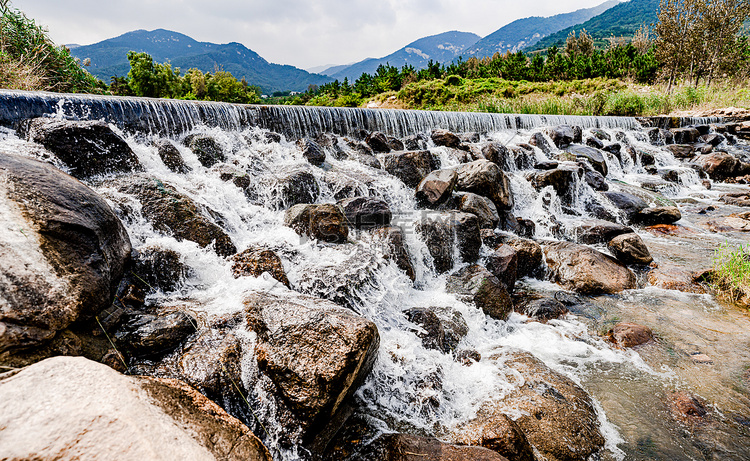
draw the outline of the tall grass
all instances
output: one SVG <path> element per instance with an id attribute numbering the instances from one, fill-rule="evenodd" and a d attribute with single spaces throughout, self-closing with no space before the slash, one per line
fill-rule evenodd
<path id="1" fill-rule="evenodd" d="M 726 299 L 750 307 L 750 247 L 746 246 L 732 247 L 726 244 L 720 247 L 715 253 L 713 260 L 713 271 L 711 279 L 712 284 L 717 293 Z"/>
<path id="2" fill-rule="evenodd" d="M 78 64 L 66 48 L 56 46 L 49 37 L 46 29 L 20 11 L 10 6 L 9 0 L 0 0 L 0 63 L 0 87 L 15 89 L 61 91 L 59 92 L 102 92 L 106 89 L 105 85 L 82 68 Z"/>

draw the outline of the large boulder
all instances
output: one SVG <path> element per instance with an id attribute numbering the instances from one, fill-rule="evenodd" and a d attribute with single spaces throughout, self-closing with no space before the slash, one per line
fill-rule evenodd
<path id="1" fill-rule="evenodd" d="M 183 141 L 184 145 L 191 149 L 203 166 L 209 168 L 220 162 L 224 162 L 226 159 L 224 152 L 218 142 L 211 136 L 203 134 L 192 134 L 185 137 Z"/>
<path id="2" fill-rule="evenodd" d="M 312 435 L 321 431 L 358 387 L 370 371 L 376 358 L 379 345 L 379 334 L 375 324 L 349 310 L 323 300 L 306 296 L 284 297 L 265 294 L 250 294 L 244 302 L 248 327 L 257 334 L 258 342 L 255 351 L 259 369 L 271 379 L 286 402 L 306 427 L 305 432 Z"/>
<path id="3" fill-rule="evenodd" d="M 80 318 L 90 318 L 110 304 L 131 252 L 131 245 L 126 230 L 104 199 L 76 179 L 45 163 L 4 153 L 0 158 L 0 223 L 0 328 L 0 362 L 12 350 L 41 344 Z"/>
<path id="4" fill-rule="evenodd" d="M 430 212 L 424 213 L 416 227 L 417 232 L 422 236 L 433 259 L 435 270 L 439 273 L 444 273 L 451 269 L 456 261 L 454 261 L 454 253 L 457 245 L 462 262 L 474 263 L 479 257 L 479 251 L 482 244 L 479 225 L 479 219 L 473 214 L 458 212 Z"/>
<path id="5" fill-rule="evenodd" d="M 453 148 L 457 148 L 461 145 L 461 141 L 459 137 L 453 133 L 443 129 L 436 129 L 432 131 L 431 136 L 432 141 L 438 146 L 444 146 Z"/>
<path id="6" fill-rule="evenodd" d="M 634 274 L 622 264 L 613 258 L 587 246 L 566 242 L 549 242 L 544 245 L 544 255 L 553 281 L 568 289 L 584 294 L 612 294 L 636 287 L 636 279 Z"/>
<path id="7" fill-rule="evenodd" d="M 411 152 L 407 152 L 386 154 L 383 158 L 383 166 L 386 171 L 401 180 L 405 184 L 410 187 L 417 187 L 422 180 L 432 171 L 440 168 L 440 162 L 438 158 L 429 151 L 415 151 Z"/>
<path id="8" fill-rule="evenodd" d="M 160 158 L 167 168 L 176 173 L 184 174 L 189 172 L 190 168 L 185 163 L 177 147 L 170 141 L 166 139 L 159 139 L 154 142 L 154 145 Z"/>
<path id="9" fill-rule="evenodd" d="M 366 137 L 365 142 L 374 152 L 384 153 L 388 153 L 392 150 L 389 144 L 388 137 L 384 133 L 380 132 L 373 132 Z M 404 150 L 402 149 L 396 149 L 399 150 Z"/>
<path id="10" fill-rule="evenodd" d="M 561 149 L 567 147 L 575 141 L 575 132 L 572 126 L 565 125 L 562 125 L 546 129 L 546 134 L 551 138 L 553 142 L 557 147 Z"/>
<path id="11" fill-rule="evenodd" d="M 129 316 L 119 327 L 112 337 L 120 350 L 131 356 L 157 357 L 173 350 L 189 336 L 195 332 L 195 319 L 186 313 L 178 310 L 170 312 L 159 312 L 155 314 L 139 313 Z"/>
<path id="12" fill-rule="evenodd" d="M 491 251 L 486 260 L 486 267 L 503 285 L 509 293 L 513 292 L 517 278 L 518 258 L 518 252 L 512 246 L 505 244 L 501 244 Z"/>
<path id="13" fill-rule="evenodd" d="M 497 164 L 502 169 L 506 170 L 506 171 L 514 166 L 513 153 L 504 145 L 498 142 L 491 142 L 483 147 L 481 151 L 482 156 L 487 160 Z"/>
<path id="14" fill-rule="evenodd" d="M 142 212 L 155 229 L 167 235 L 172 235 L 179 240 L 187 240 L 195 242 L 202 247 L 212 246 L 218 255 L 226 257 L 236 253 L 236 248 L 227 233 L 203 214 L 215 214 L 211 211 L 203 209 L 191 199 L 177 191 L 172 185 L 165 183 L 158 179 L 146 176 L 133 176 L 128 178 L 121 178 L 115 182 L 120 192 L 132 195 L 140 202 Z"/>
<path id="15" fill-rule="evenodd" d="M 536 461 L 533 449 L 524 433 L 516 422 L 506 415 L 498 412 L 491 415 L 484 408 L 475 420 L 471 420 L 468 424 L 462 425 L 453 437 L 455 442 L 468 445 L 482 446 L 515 461 Z"/>
<path id="16" fill-rule="evenodd" d="M 498 210 L 510 210 L 513 206 L 513 199 L 511 191 L 509 179 L 497 165 L 487 160 L 478 160 L 473 162 L 459 166 L 457 170 L 458 174 L 457 189 L 461 191 L 470 192 L 487 197 L 494 203 Z"/>
<path id="17" fill-rule="evenodd" d="M 298 141 L 297 145 L 301 152 L 303 157 L 311 164 L 315 166 L 320 166 L 326 161 L 326 154 L 321 146 L 311 139 L 306 138 Z"/>
<path id="18" fill-rule="evenodd" d="M 306 236 L 330 243 L 345 243 L 348 238 L 348 233 L 347 220 L 339 206 L 330 204 L 315 205 L 305 204 L 298 204 L 285 211 L 284 223 L 295 230 L 298 234 Z"/>
<path id="19" fill-rule="evenodd" d="M 560 198 L 563 204 L 569 206 L 575 201 L 576 185 L 583 174 L 583 170 L 579 166 L 569 162 L 565 162 L 554 169 L 543 171 L 535 174 L 531 180 L 532 185 L 538 190 L 548 186 L 552 187 Z"/>
<path id="20" fill-rule="evenodd" d="M 270 453 L 248 428 L 188 385 L 176 380 L 124 376 L 104 365 L 78 357 L 54 357 L 21 370 L 0 374 L 0 459 L 47 459 L 70 460 L 84 459 L 157 460 L 186 459 L 271 461 Z"/>
<path id="21" fill-rule="evenodd" d="M 657 206 L 655 207 L 649 207 L 638 211 L 633 218 L 633 222 L 649 226 L 651 225 L 670 224 L 677 222 L 682 218 L 681 213 L 678 207 L 674 206 Z"/>
<path id="22" fill-rule="evenodd" d="M 429 173 L 418 185 L 416 191 L 416 197 L 417 201 L 420 206 L 433 208 L 447 201 L 451 196 L 455 187 L 458 177 L 457 173 L 451 169 L 445 169 L 443 170 L 436 170 Z"/>
<path id="23" fill-rule="evenodd" d="M 386 226 L 390 224 L 392 216 L 391 210 L 386 202 L 381 199 L 370 197 L 355 197 L 341 200 L 337 203 L 343 210 L 349 226 L 359 229 Z"/>
<path id="24" fill-rule="evenodd" d="M 733 156 L 725 152 L 712 152 L 714 153 L 700 156 L 694 162 L 701 167 L 708 175 L 712 180 L 723 180 L 735 176 L 739 161 Z"/>
<path id="25" fill-rule="evenodd" d="M 671 130 L 674 140 L 675 144 L 692 144 L 698 141 L 698 140 L 701 135 L 699 131 L 694 127 L 686 127 L 684 128 L 676 128 Z"/>
<path id="26" fill-rule="evenodd" d="M 637 214 L 641 211 L 649 207 L 649 204 L 642 198 L 628 192 L 622 191 L 608 191 L 602 193 L 612 204 L 621 211 L 627 222 L 632 222 Z"/>
<path id="27" fill-rule="evenodd" d="M 47 118 L 37 118 L 24 123 L 21 130 L 29 141 L 37 142 L 45 147 L 70 168 L 71 174 L 80 179 L 96 175 L 111 173 L 127 173 L 142 170 L 138 158 L 123 139 L 113 132 L 109 125 L 101 121 L 76 121 Z"/>
<path id="28" fill-rule="evenodd" d="M 463 268 L 448 277 L 446 284 L 446 290 L 451 293 L 455 293 L 473 303 L 487 315 L 493 318 L 504 320 L 513 309 L 513 305 L 510 296 L 502 283 L 484 267 L 474 264 Z"/>

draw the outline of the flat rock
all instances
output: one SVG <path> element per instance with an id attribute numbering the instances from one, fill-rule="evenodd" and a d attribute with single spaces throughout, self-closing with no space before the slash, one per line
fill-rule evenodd
<path id="1" fill-rule="evenodd" d="M 545 258 L 553 281 L 568 289 L 584 294 L 613 294 L 628 289 L 636 288 L 636 279 L 634 274 L 617 260 L 594 249 L 586 246 L 567 242 L 551 242 L 544 245 Z"/>
<path id="2" fill-rule="evenodd" d="M 644 344 L 654 339 L 651 329 L 645 326 L 632 323 L 622 322 L 624 323 L 618 323 L 608 334 L 611 340 L 620 347 L 629 348 Z"/>
<path id="3" fill-rule="evenodd" d="M 633 222 L 649 226 L 661 224 L 672 224 L 680 220 L 682 217 L 681 213 L 678 207 L 674 206 L 656 206 L 639 210 L 632 218 Z"/>

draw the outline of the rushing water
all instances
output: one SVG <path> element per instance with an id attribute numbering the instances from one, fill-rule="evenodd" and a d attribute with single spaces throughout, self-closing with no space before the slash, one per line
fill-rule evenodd
<path id="1" fill-rule="evenodd" d="M 682 204 L 684 236 L 665 236 L 638 229 L 656 260 L 688 268 L 708 266 L 715 246 L 726 241 L 741 242 L 741 235 L 717 235 L 707 230 L 702 209 L 712 204 L 715 216 L 736 211 L 717 202 L 721 189 L 706 190 L 695 173 L 666 151 L 649 144 L 633 118 L 556 117 L 312 108 L 243 106 L 189 102 L 1 92 L 0 119 L 3 123 L 44 113 L 73 118 L 106 119 L 126 139 L 148 173 L 221 215 L 222 225 L 240 251 L 252 246 L 265 246 L 279 252 L 292 287 L 324 297 L 347 284 L 350 306 L 377 324 L 381 339 L 379 356 L 372 373 L 356 395 L 366 412 L 376 417 L 384 430 L 417 431 L 450 440 L 450 431 L 473 417 L 482 403 L 509 394 L 518 384 L 501 358 L 463 366 L 446 353 L 425 349 L 402 311 L 412 307 L 451 307 L 462 314 L 470 330 L 460 347 L 478 350 L 485 358 L 508 346 L 528 351 L 584 387 L 594 398 L 606 443 L 605 459 L 750 459 L 749 415 L 750 321 L 747 314 L 706 294 L 689 294 L 647 286 L 618 295 L 592 298 L 592 309 L 541 324 L 515 313 L 506 321 L 494 320 L 445 291 L 445 275 L 435 274 L 427 247 L 413 228 L 419 216 L 413 190 L 389 174 L 351 160 L 337 160 L 333 146 L 328 148 L 325 168 L 310 168 L 321 189 L 319 203 L 335 203 L 331 171 L 355 181 L 358 190 L 387 200 L 402 226 L 417 278 L 415 284 L 384 255 L 367 232 L 353 234 L 354 243 L 336 246 L 305 240 L 283 224 L 284 209 L 274 201 L 275 173 L 289 167 L 307 164 L 293 140 L 320 131 L 338 134 L 332 139 L 343 150 L 349 149 L 340 136 L 357 136 L 361 130 L 380 130 L 396 136 L 424 133 L 439 127 L 459 132 L 478 131 L 487 139 L 512 144 L 522 143 L 543 126 L 564 123 L 605 130 L 614 138 L 618 135 L 639 151 L 654 154 L 658 168 L 676 170 L 680 182 L 660 184 L 661 192 Z M 155 246 L 174 250 L 192 270 L 177 291 L 154 293 L 150 301 L 161 304 L 188 300 L 202 319 L 243 311 L 242 298 L 250 291 L 286 291 L 269 276 L 233 278 L 230 262 L 190 241 L 180 241 L 159 232 L 139 213 L 139 203 L 100 180 L 91 183 L 118 210 L 131 209 L 125 223 L 135 250 Z M 536 237 L 575 239 L 577 222 L 589 215 L 587 205 L 594 201 L 614 212 L 614 208 L 582 181 L 576 184 L 571 205 L 564 206 L 551 188 L 536 191 L 515 166 L 508 166 L 515 202 L 514 215 L 536 221 Z M 665 400 L 672 391 L 687 389 L 707 399 L 719 415 L 700 444 L 668 415 Z M 246 193 L 201 165 L 194 153 L 179 142 L 188 133 L 207 133 L 216 139 L 227 154 L 227 163 L 253 176 L 254 193 Z M 617 349 L 598 335 L 620 320 L 652 326 L 659 340 L 635 351 Z M 623 162 L 608 155 L 609 178 L 636 185 L 652 180 L 638 160 L 623 154 Z M 173 173 L 164 165 L 151 141 L 168 134 L 192 171 L 184 174 Z M 294 459 L 302 454 L 276 444 L 273 428 L 274 409 L 257 404 L 256 413 L 270 430 L 265 439 L 279 459 Z M 0 132 L 0 151 L 39 156 L 40 148 L 17 138 L 11 129 Z M 257 398 L 264 390 L 253 388 L 253 335 L 242 335 L 246 343 L 245 384 Z M 542 293 L 558 292 L 561 288 L 543 280 L 523 279 L 518 289 Z M 441 157 L 444 169 L 458 163 L 447 148 L 428 146 Z M 285 135 L 280 143 L 270 142 L 263 135 L 269 128 Z M 325 287 L 308 283 L 310 273 L 324 274 Z M 425 377 L 439 376 L 440 386 L 425 385 Z M 535 148 L 536 160 L 547 160 L 546 154 Z M 341 275 L 358 278 L 356 285 Z"/>

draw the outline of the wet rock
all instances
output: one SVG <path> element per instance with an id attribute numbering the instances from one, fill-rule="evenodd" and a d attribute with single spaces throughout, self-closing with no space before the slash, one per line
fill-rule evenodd
<path id="1" fill-rule="evenodd" d="M 392 214 L 388 204 L 383 200 L 371 197 L 357 197 L 340 200 L 338 204 L 342 209 L 346 218 L 348 225 L 358 229 L 366 229 L 390 225 Z"/>
<path id="2" fill-rule="evenodd" d="M 183 144 L 190 149 L 196 155 L 199 161 L 204 167 L 209 168 L 220 162 L 224 162 L 226 158 L 222 149 L 218 142 L 211 136 L 203 134 L 192 134 L 184 137 Z"/>
<path id="3" fill-rule="evenodd" d="M 581 243 L 588 244 L 606 243 L 619 235 L 634 232 L 632 228 L 617 223 L 596 219 L 588 219 L 579 223 L 574 231 L 577 241 Z"/>
<path id="4" fill-rule="evenodd" d="M 122 138 L 113 132 L 109 126 L 104 121 L 82 121 L 62 120 L 51 118 L 37 118 L 25 122 L 22 131 L 27 139 L 42 145 L 69 167 L 73 176 L 80 179 L 111 173 L 127 173 L 143 170 L 136 155 Z"/>
<path id="5" fill-rule="evenodd" d="M 282 136 L 278 133 L 270 131 L 265 131 L 262 136 L 263 140 L 267 143 L 280 143 L 282 139 Z"/>
<path id="6" fill-rule="evenodd" d="M 584 178 L 586 182 L 593 190 L 598 191 L 607 191 L 609 188 L 605 178 L 597 171 L 585 171 Z"/>
<path id="7" fill-rule="evenodd" d="M 690 159 L 694 157 L 695 153 L 695 148 L 693 145 L 681 144 L 666 145 L 666 149 L 672 153 L 675 158 L 682 159 Z"/>
<path id="8" fill-rule="evenodd" d="M 544 171 L 537 174 L 531 180 L 532 185 L 538 190 L 548 186 L 553 188 L 564 204 L 568 205 L 572 204 L 575 198 L 576 185 L 583 172 L 580 167 L 569 162 L 564 162 L 555 169 Z"/>
<path id="9" fill-rule="evenodd" d="M 602 149 L 603 151 L 608 152 L 614 155 L 622 164 L 622 156 L 621 152 L 622 148 L 621 144 L 617 143 L 613 143 L 605 146 Z"/>
<path id="10" fill-rule="evenodd" d="M 598 139 L 604 141 L 611 141 L 611 136 L 605 131 L 601 129 L 597 128 L 592 128 L 588 131 L 590 131 L 592 135 L 596 137 Z"/>
<path id="11" fill-rule="evenodd" d="M 608 334 L 610 340 L 619 346 L 625 348 L 630 348 L 644 344 L 654 339 L 651 329 L 645 326 L 632 323 L 618 323 Z"/>
<path id="12" fill-rule="evenodd" d="M 713 232 L 721 233 L 726 232 L 750 232 L 750 213 L 746 213 L 734 214 L 707 222 L 708 228 Z"/>
<path id="13" fill-rule="evenodd" d="M 429 173 L 418 185 L 416 191 L 416 197 L 417 201 L 420 206 L 434 208 L 448 200 L 452 194 L 457 182 L 458 176 L 455 170 L 449 169 L 444 170 L 436 170 Z"/>
<path id="14" fill-rule="evenodd" d="M 158 154 L 165 166 L 175 173 L 184 174 L 188 173 L 190 169 L 185 163 L 177 147 L 170 141 L 166 139 L 159 139 L 153 142 Z"/>
<path id="15" fill-rule="evenodd" d="M 698 139 L 702 142 L 710 145 L 714 147 L 719 145 L 727 139 L 722 135 L 715 133 L 709 134 L 703 135 Z"/>
<path id="16" fill-rule="evenodd" d="M 377 355 L 379 344 L 379 335 L 375 324 L 368 320 L 327 301 L 306 296 L 284 297 L 266 294 L 251 294 L 244 301 L 248 327 L 258 335 L 256 353 L 259 369 L 271 379 L 293 411 L 305 424 L 308 439 L 321 430 L 336 414 L 344 402 L 348 400 L 371 370 Z"/>
<path id="17" fill-rule="evenodd" d="M 312 165 L 320 167 L 326 161 L 326 156 L 322 147 L 313 140 L 305 138 L 297 141 L 297 145 L 301 152 L 303 157 Z"/>
<path id="18" fill-rule="evenodd" d="M 270 196 L 267 205 L 277 209 L 285 209 L 298 204 L 307 203 L 314 203 L 319 198 L 320 192 L 320 188 L 314 175 L 313 174 L 309 165 L 303 164 L 280 168 L 272 174 L 265 177 L 261 180 L 261 186 L 268 191 Z"/>
<path id="19" fill-rule="evenodd" d="M 500 221 L 500 217 L 494 204 L 490 199 L 476 194 L 466 192 L 462 192 L 454 195 L 452 199 L 446 204 L 447 207 L 454 208 L 466 213 L 474 214 L 478 218 L 480 229 L 494 229 Z"/>
<path id="20" fill-rule="evenodd" d="M 706 404 L 706 401 L 699 397 L 686 391 L 678 391 L 669 396 L 667 404 L 671 415 L 677 420 L 688 424 L 698 422 L 709 414 Z"/>
<path id="21" fill-rule="evenodd" d="M 459 166 L 457 170 L 458 174 L 457 190 L 475 193 L 486 197 L 493 201 L 498 210 L 510 210 L 513 206 L 513 199 L 508 178 L 499 168 L 496 164 L 486 160 L 479 160 Z"/>
<path id="22" fill-rule="evenodd" d="M 491 434 L 493 425 L 504 419 L 502 409 L 512 408 L 520 416 L 515 419 L 515 423 L 531 445 L 549 460 L 578 460 L 583 461 L 597 455 L 603 448 L 604 438 L 599 429 L 598 418 L 592 401 L 586 392 L 567 377 L 550 369 L 539 360 L 527 352 L 514 351 L 506 354 L 505 365 L 520 373 L 522 385 L 503 400 L 487 403 L 480 409 L 476 418 L 460 429 L 471 434 L 482 434 L 486 429 Z M 524 449 L 525 457 L 517 459 L 528 459 L 528 450 Z M 523 443 L 513 445 L 524 447 Z"/>
<path id="23" fill-rule="evenodd" d="M 247 427 L 189 386 L 176 380 L 124 376 L 104 365 L 78 357 L 54 357 L 14 373 L 0 375 L 0 425 L 4 428 L 0 456 L 10 459 L 54 459 L 65 460 L 98 458 L 132 460 L 200 459 L 270 461 L 271 455 Z"/>
<path id="24" fill-rule="evenodd" d="M 453 255 L 457 245 L 460 257 L 465 262 L 474 263 L 479 257 L 479 250 L 482 244 L 480 235 L 479 222 L 478 218 L 473 214 L 457 212 L 431 212 L 423 214 L 415 229 L 421 234 L 433 259 L 435 270 L 439 273 L 448 272 L 454 265 Z"/>
<path id="25" fill-rule="evenodd" d="M 388 146 L 392 149 L 391 150 L 397 151 L 401 151 L 405 150 L 405 146 L 403 142 L 400 140 L 394 137 L 388 136 L 387 138 L 388 142 Z"/>
<path id="26" fill-rule="evenodd" d="M 174 349 L 195 331 L 195 319 L 181 310 L 154 315 L 141 313 L 130 317 L 119 327 L 114 335 L 114 340 L 120 349 L 132 356 L 145 357 L 153 357 L 162 355 Z"/>
<path id="27" fill-rule="evenodd" d="M 578 160 L 585 160 L 589 162 L 595 170 L 604 176 L 607 176 L 608 169 L 604 154 L 600 150 L 585 146 L 575 145 L 571 145 L 565 150 L 569 153 L 575 155 Z"/>
<path id="28" fill-rule="evenodd" d="M 481 135 L 477 132 L 464 132 L 466 133 L 461 133 L 458 135 L 462 143 L 479 143 L 481 139 Z"/>
<path id="29" fill-rule="evenodd" d="M 597 149 L 603 149 L 604 147 L 604 143 L 599 139 L 595 137 L 587 137 L 585 140 L 585 144 L 590 147 Z"/>
<path id="30" fill-rule="evenodd" d="M 287 287 L 292 288 L 287 277 L 281 260 L 275 252 L 267 249 L 250 248 L 232 257 L 233 262 L 232 267 L 233 277 L 238 278 L 243 276 L 260 277 L 262 273 L 267 272 L 275 279 Z"/>
<path id="31" fill-rule="evenodd" d="M 565 242 L 551 242 L 544 245 L 545 258 L 553 281 L 568 289 L 584 294 L 612 294 L 636 287 L 636 280 L 634 274 L 622 264 L 613 258 L 586 246 Z"/>
<path id="32" fill-rule="evenodd" d="M 425 331 L 416 333 L 420 337 L 425 348 L 439 350 L 446 353 L 449 353 L 455 350 L 460 340 L 468 334 L 468 327 L 462 315 L 451 308 L 447 308 L 431 307 L 432 308 L 413 308 L 404 312 L 408 320 L 422 328 Z"/>
<path id="33" fill-rule="evenodd" d="M 456 362 L 460 363 L 464 366 L 471 366 L 475 363 L 478 363 L 481 359 L 481 354 L 475 350 L 471 349 L 465 349 L 457 352 L 456 353 L 454 358 Z"/>
<path id="34" fill-rule="evenodd" d="M 647 275 L 648 282 L 653 286 L 666 289 L 692 293 L 705 293 L 705 289 L 698 282 L 698 274 L 706 271 L 691 271 L 664 261 L 660 261 L 659 267 L 652 269 Z"/>
<path id="35" fill-rule="evenodd" d="M 546 134 L 551 138 L 553 142 L 558 148 L 562 149 L 567 147 L 574 142 L 575 134 L 573 127 L 566 125 L 562 125 L 547 129 Z"/>
<path id="36" fill-rule="evenodd" d="M 617 191 L 607 191 L 602 194 L 617 208 L 623 213 L 627 222 L 632 222 L 637 214 L 649 206 L 647 202 L 641 198 L 627 192 Z"/>
<path id="37" fill-rule="evenodd" d="M 553 298 L 543 298 L 527 300 L 516 305 L 516 311 L 535 319 L 545 322 L 549 320 L 558 318 L 566 314 L 569 310 L 562 303 Z"/>
<path id="38" fill-rule="evenodd" d="M 251 177 L 247 172 L 239 170 L 227 164 L 219 164 L 212 167 L 212 172 L 216 173 L 222 181 L 227 182 L 231 181 L 235 186 L 244 191 L 246 191 L 251 185 L 252 181 Z"/>
<path id="39" fill-rule="evenodd" d="M 512 301 L 508 293 L 500 281 L 485 268 L 479 265 L 471 265 L 463 268 L 456 273 L 449 276 L 446 282 L 446 290 L 451 293 L 455 293 L 464 297 L 469 301 L 473 303 L 487 315 L 493 318 L 504 320 L 513 309 Z"/>
<path id="40" fill-rule="evenodd" d="M 491 450 L 511 460 L 532 461 L 536 459 L 529 441 L 517 423 L 507 416 L 501 413 L 497 413 L 484 420 L 477 420 L 460 427 L 454 441 L 464 444 L 481 446 Z"/>
<path id="41" fill-rule="evenodd" d="M 481 151 L 483 158 L 498 165 L 502 169 L 508 170 L 513 163 L 513 156 L 510 150 L 504 145 L 495 141 L 484 146 Z"/>
<path id="42" fill-rule="evenodd" d="M 120 178 L 116 183 L 120 192 L 132 195 L 140 202 L 142 212 L 156 230 L 168 235 L 172 235 L 179 240 L 187 240 L 195 242 L 202 247 L 212 246 L 218 255 L 226 257 L 236 253 L 236 248 L 229 237 L 220 227 L 204 216 L 201 209 L 193 200 L 177 191 L 174 187 L 155 178 L 144 176 L 132 176 L 128 178 Z"/>
<path id="43" fill-rule="evenodd" d="M 699 138 L 701 134 L 696 128 L 692 127 L 687 127 L 683 128 L 672 129 L 671 131 L 674 137 L 674 142 L 677 144 L 692 144 L 696 142 Z"/>
<path id="44" fill-rule="evenodd" d="M 498 235 L 491 231 L 485 230 L 482 235 L 482 238 L 489 247 L 494 248 L 504 243 L 513 248 L 517 253 L 517 278 L 528 276 L 535 274 L 542 264 L 543 253 L 541 245 L 531 239 L 521 238 L 513 236 L 503 235 Z"/>
<path id="45" fill-rule="evenodd" d="M 375 152 L 382 153 L 387 153 L 391 151 L 388 139 L 384 133 L 380 132 L 373 132 L 366 137 L 365 141 Z M 396 150 L 402 150 L 401 148 Z"/>
<path id="46" fill-rule="evenodd" d="M 632 264 L 643 265 L 649 265 L 653 260 L 648 249 L 642 239 L 636 233 L 629 233 L 616 236 L 607 244 L 609 249 L 616 258 L 621 262 L 628 265 Z"/>
<path id="47" fill-rule="evenodd" d="M 410 135 L 402 139 L 405 149 L 416 151 L 419 150 L 424 150 L 426 146 L 423 139 L 418 135 Z"/>
<path id="48" fill-rule="evenodd" d="M 440 162 L 438 158 L 429 151 L 414 151 L 409 152 L 386 154 L 383 158 L 383 166 L 386 171 L 401 180 L 405 184 L 410 187 L 417 187 L 422 180 L 431 172 L 440 168 Z"/>
<path id="49" fill-rule="evenodd" d="M 554 293 L 554 299 L 558 301 L 566 307 L 571 312 L 577 315 L 596 320 L 599 320 L 605 313 L 603 309 L 594 304 L 587 301 L 582 297 L 565 291 L 559 291 Z"/>
<path id="50" fill-rule="evenodd" d="M 382 435 L 375 440 L 361 459 L 388 461 L 422 461 L 426 460 L 437 461 L 463 461 L 467 460 L 480 461 L 508 461 L 506 458 L 495 452 L 486 448 L 475 446 L 452 445 L 442 442 L 435 438 L 406 434 L 395 433 Z"/>
<path id="51" fill-rule="evenodd" d="M 725 194 L 721 196 L 720 201 L 732 205 L 744 207 L 750 207 L 750 190 L 745 192 L 738 192 Z"/>
<path id="52" fill-rule="evenodd" d="M 0 227 L 0 340 L 0 362 L 17 348 L 35 347 L 48 340 L 80 318 L 90 318 L 109 305 L 130 258 L 131 245 L 125 228 L 104 199 L 74 178 L 45 163 L 4 153 L 0 158 Z"/>
<path id="53" fill-rule="evenodd" d="M 345 243 L 348 238 L 348 228 L 346 224 L 347 220 L 339 206 L 328 204 L 320 205 L 298 204 L 285 211 L 285 225 L 293 228 L 298 234 L 306 236 L 330 243 Z"/>
<path id="54" fill-rule="evenodd" d="M 452 133 L 446 130 L 440 129 L 436 129 L 432 131 L 431 136 L 432 141 L 438 146 L 444 146 L 453 148 L 457 148 L 461 145 L 461 141 L 459 137 Z"/>
<path id="55" fill-rule="evenodd" d="M 733 156 L 724 152 L 715 152 L 710 154 L 701 156 L 694 162 L 705 171 L 711 179 L 720 181 L 735 176 L 736 169 L 739 164 L 738 160 Z"/>
<path id="56" fill-rule="evenodd" d="M 528 143 L 538 148 L 546 155 L 550 153 L 552 149 L 546 139 L 542 133 L 537 132 L 532 135 Z"/>
<path id="57" fill-rule="evenodd" d="M 642 152 L 641 151 L 640 156 L 641 165 L 645 167 L 648 166 L 655 165 L 655 158 L 653 154 L 648 152 Z"/>
<path id="58" fill-rule="evenodd" d="M 640 210 L 633 218 L 633 222 L 645 225 L 671 224 L 679 221 L 682 217 L 678 207 L 670 206 L 658 206 L 656 207 L 650 207 Z"/>
<path id="59" fill-rule="evenodd" d="M 487 257 L 486 262 L 486 267 L 503 285 L 509 293 L 513 292 L 518 272 L 518 253 L 512 246 L 505 244 L 501 244 L 494 249 Z"/>
<path id="60" fill-rule="evenodd" d="M 403 230 L 397 227 L 382 227 L 374 231 L 374 236 L 383 243 L 385 248 L 384 255 L 385 259 L 393 259 L 397 266 L 413 281 L 416 279 L 415 271 L 408 252 L 404 243 Z"/>
<path id="61" fill-rule="evenodd" d="M 559 167 L 559 162 L 555 161 L 543 161 L 545 162 L 540 162 L 535 164 L 534 167 L 535 169 L 544 170 L 553 170 Z"/>

